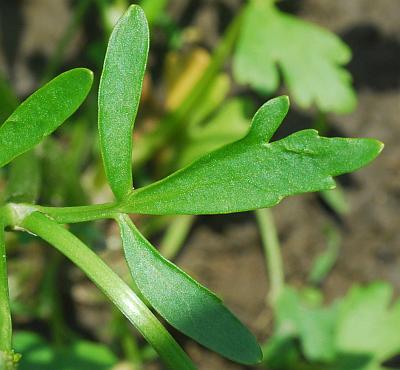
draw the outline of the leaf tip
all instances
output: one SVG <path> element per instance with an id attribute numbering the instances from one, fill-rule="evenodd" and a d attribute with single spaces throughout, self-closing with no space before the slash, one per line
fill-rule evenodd
<path id="1" fill-rule="evenodd" d="M 375 159 L 382 151 L 384 147 L 384 143 L 378 140 L 374 139 L 366 138 L 367 139 L 362 139 L 364 144 L 364 148 L 366 152 L 367 154 L 368 152 L 369 161 L 371 161 Z"/>
<path id="2" fill-rule="evenodd" d="M 332 168 L 331 175 L 336 176 L 346 173 L 349 173 L 359 169 L 371 163 L 381 152 L 383 150 L 384 144 L 377 140 L 369 138 L 356 138 L 352 139 L 340 138 L 330 140 L 336 140 L 336 144 L 331 147 L 326 153 L 330 159 L 329 164 Z M 341 153 L 339 158 L 337 157 L 337 153 Z"/>
<path id="3" fill-rule="evenodd" d="M 68 71 L 64 73 L 68 73 L 71 75 L 75 75 L 75 77 L 80 78 L 79 79 L 83 85 L 82 86 L 86 87 L 86 90 L 90 90 L 91 87 L 93 83 L 94 78 L 94 74 L 93 73 L 90 69 L 81 67 L 79 68 L 75 68 L 69 71 Z"/>
<path id="4" fill-rule="evenodd" d="M 264 142 L 268 142 L 271 138 L 282 122 L 288 112 L 290 103 L 288 95 L 283 95 L 278 97 L 271 99 L 261 106 L 253 118 L 252 123 L 249 134 L 250 137 L 255 138 Z"/>
<path id="5" fill-rule="evenodd" d="M 125 14 L 129 17 L 130 16 L 136 15 L 143 19 L 147 25 L 147 19 L 145 13 L 143 9 L 140 5 L 136 4 L 133 4 L 129 6 Z"/>

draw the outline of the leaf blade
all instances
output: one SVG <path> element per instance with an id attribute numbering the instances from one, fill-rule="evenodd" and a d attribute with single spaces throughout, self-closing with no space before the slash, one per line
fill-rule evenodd
<path id="1" fill-rule="evenodd" d="M 16 109 L 0 128 L 0 167 L 5 165 L 19 155 L 29 150 L 37 144 L 56 129 L 79 108 L 89 91 L 92 84 L 93 78 L 92 72 L 84 68 L 76 68 L 63 73 L 58 76 L 41 88 L 35 92 L 22 103 Z"/>
<path id="2" fill-rule="evenodd" d="M 117 219 L 121 232 L 125 254 L 130 270 L 135 282 L 142 293 L 159 314 L 165 318 L 171 325 L 200 343 L 218 353 L 234 361 L 245 364 L 254 364 L 261 360 L 261 351 L 253 335 L 241 323 L 222 303 L 220 299 L 172 263 L 161 256 L 155 248 L 140 234 L 127 215 L 120 214 Z M 154 284 L 154 281 L 162 281 L 162 284 Z"/>
<path id="3" fill-rule="evenodd" d="M 321 110 L 326 112 L 347 113 L 355 109 L 356 101 L 356 95 L 351 84 L 351 76 L 343 67 L 351 58 L 351 50 L 339 37 L 325 29 L 282 12 L 272 2 L 260 1 L 252 1 L 247 5 L 241 33 L 233 59 L 233 70 L 235 78 L 239 83 L 248 85 L 265 94 L 272 94 L 279 86 L 279 77 L 278 66 L 281 70 L 283 78 L 289 89 L 291 95 L 301 107 L 307 108 L 314 104 Z"/>
<path id="4" fill-rule="evenodd" d="M 109 41 L 99 88 L 99 120 L 98 120 L 102 157 L 107 178 L 116 198 L 123 198 L 132 188 L 131 154 L 132 150 L 132 131 L 140 100 L 141 93 L 149 46 L 149 32 L 146 18 L 142 9 L 136 5 L 132 5 L 118 22 L 113 31 Z"/>
<path id="5" fill-rule="evenodd" d="M 40 237 L 63 254 L 85 273 L 135 327 L 158 353 L 167 367 L 172 370 L 196 370 L 195 366 L 184 351 L 145 304 L 123 280 L 99 257 L 88 246 L 62 226 L 43 213 L 33 211 L 28 205 L 23 220 L 18 221 L 18 225 Z"/>
<path id="6" fill-rule="evenodd" d="M 163 214 L 213 214 L 238 212 L 274 206 L 286 196 L 334 188 L 335 184 L 333 176 L 354 171 L 372 161 L 382 150 L 383 144 L 375 140 L 367 139 L 329 138 L 319 137 L 315 130 L 304 130 L 272 143 L 267 142 L 279 126 L 288 110 L 289 102 L 285 96 L 269 100 L 254 116 L 249 133 L 242 139 L 219 149 L 200 158 L 188 166 L 157 182 L 133 192 L 121 203 L 119 210 L 126 213 Z"/>

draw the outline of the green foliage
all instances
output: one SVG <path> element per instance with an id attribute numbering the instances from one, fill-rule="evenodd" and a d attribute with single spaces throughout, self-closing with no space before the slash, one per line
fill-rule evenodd
<path id="1" fill-rule="evenodd" d="M 332 226 L 328 226 L 325 232 L 327 241 L 327 245 L 325 250 L 317 256 L 315 260 L 309 273 L 308 281 L 312 284 L 317 285 L 321 283 L 329 273 L 332 269 L 339 255 L 341 239 L 339 232 Z"/>
<path id="2" fill-rule="evenodd" d="M 321 111 L 343 113 L 352 111 L 356 103 L 356 97 L 351 85 L 351 78 L 348 72 L 341 67 L 351 59 L 351 51 L 338 37 L 326 30 L 287 14 L 280 12 L 271 0 L 251 0 L 247 6 L 235 55 L 233 67 L 234 74 L 239 82 L 246 84 L 265 94 L 270 94 L 278 89 L 280 70 L 291 94 L 298 105 L 305 109 L 314 103 Z"/>
<path id="3" fill-rule="evenodd" d="M 87 370 L 91 369 L 102 370 L 108 370 L 118 362 L 115 356 L 106 346 L 82 340 L 78 340 L 67 347 L 52 347 L 42 338 L 38 335 L 30 332 L 17 332 L 14 336 L 13 340 L 15 349 L 24 354 L 18 366 L 18 370 Z"/>
<path id="4" fill-rule="evenodd" d="M 253 364 L 261 361 L 261 353 L 255 338 L 223 304 L 220 299 L 172 263 L 161 256 L 157 250 L 144 238 L 133 224 L 127 215 L 119 215 L 118 220 L 121 230 L 121 235 L 127 261 L 134 280 L 141 292 L 160 315 L 166 319 L 171 325 L 210 349 L 236 362 L 247 364 Z M 154 284 L 155 280 L 163 284 Z"/>
<path id="5" fill-rule="evenodd" d="M 244 211 L 277 205 L 285 196 L 333 188 L 335 184 L 332 177 L 353 171 L 367 164 L 377 156 L 382 148 L 382 143 L 369 139 L 321 138 L 315 130 L 304 130 L 272 143 L 268 142 L 281 123 L 289 108 L 289 103 L 287 97 L 281 97 L 270 100 L 254 116 L 249 133 L 243 139 L 208 154 L 193 163 L 162 180 L 133 192 L 121 203 L 120 211 L 150 214 L 211 214 Z"/>
<path id="6" fill-rule="evenodd" d="M 17 212 L 17 217 L 24 216 L 20 226 L 39 236 L 62 253 L 84 272 L 139 331 L 158 353 L 166 365 L 172 369 L 193 370 L 195 367 L 182 349 L 174 340 L 148 308 L 125 282 L 118 276 L 88 247 L 73 234 L 47 216 L 28 206 L 13 206 L 11 209 Z"/>
<path id="7" fill-rule="evenodd" d="M 117 198 L 122 198 L 132 189 L 132 171 L 131 167 L 132 145 L 132 131 L 140 100 L 142 85 L 147 59 L 149 44 L 149 33 L 146 18 L 142 9 L 137 6 L 132 6 L 118 22 L 113 31 L 109 41 L 99 88 L 99 130 L 102 153 L 106 175 L 113 191 Z"/>
<path id="8" fill-rule="evenodd" d="M 337 370 L 382 370 L 386 368 L 381 364 L 398 353 L 400 349 L 400 339 L 397 331 L 400 326 L 400 300 L 389 308 L 392 297 L 392 289 L 387 283 L 374 283 L 364 287 L 354 286 L 343 299 L 339 300 L 329 307 L 322 307 L 321 302 L 322 298 L 318 292 L 313 291 L 310 298 L 310 292 L 299 292 L 287 287 L 279 299 L 276 309 L 276 324 L 275 333 L 264 348 L 265 362 L 269 369 L 290 370 L 304 369 Z"/>
<path id="9" fill-rule="evenodd" d="M 375 283 L 365 287 L 355 286 L 343 300 L 342 310 L 338 327 L 336 343 L 339 352 L 363 353 L 370 357 L 370 363 L 364 369 L 379 369 L 381 363 L 400 352 L 400 339 L 399 335 L 400 321 L 400 300 L 391 305 L 393 290 L 390 285 L 383 283 Z"/>
<path id="10" fill-rule="evenodd" d="M 43 140 L 43 138 L 51 133 L 56 129 L 79 108 L 89 91 L 93 80 L 92 72 L 86 69 L 78 68 L 63 73 L 38 90 L 22 103 L 8 118 L 0 128 L 0 166 L 4 166 L 17 156 L 27 151 Z"/>
<path id="11" fill-rule="evenodd" d="M 0 207 L 1 232 L 6 228 L 28 231 L 42 238 L 66 256 L 86 274 L 133 324 L 158 353 L 168 367 L 175 370 L 194 370 L 195 366 L 142 300 L 90 249 L 66 228 L 59 224 L 110 218 L 119 222 L 126 258 L 136 284 L 149 304 L 177 329 L 222 355 L 237 362 L 247 364 L 257 363 L 261 358 L 259 347 L 253 336 L 233 315 L 216 296 L 162 256 L 139 232 L 125 213 L 172 214 L 201 214 L 234 212 L 273 206 L 286 196 L 335 187 L 333 176 L 353 171 L 372 161 L 383 148 L 380 142 L 370 139 L 324 138 L 314 130 L 301 131 L 275 142 L 269 143 L 289 109 L 288 97 L 275 98 L 263 105 L 254 117 L 249 132 L 243 137 L 246 124 L 240 119 L 232 125 L 216 129 L 213 122 L 192 132 L 194 141 L 209 140 L 208 149 L 213 151 L 197 159 L 193 163 L 158 182 L 137 190 L 132 190 L 132 131 L 138 108 L 147 58 L 149 38 L 147 21 L 142 10 L 133 4 L 118 22 L 110 38 L 99 89 L 99 128 L 101 149 L 106 176 L 116 198 L 115 203 L 62 208 L 10 203 Z M 15 110 L 0 129 L 0 167 L 32 148 L 53 131 L 78 108 L 88 93 L 92 82 L 92 73 L 85 69 L 74 69 L 59 76 L 37 91 Z M 346 333 L 333 346 L 331 335 L 336 309 L 328 310 L 317 307 L 303 308 L 295 292 L 288 290 L 278 305 L 279 329 L 278 344 L 300 338 L 305 356 L 312 361 L 331 361 L 336 355 L 336 344 L 340 349 L 348 347 Z M 82 343 L 73 345 L 73 354 L 67 360 L 61 352 L 54 351 L 38 338 L 34 339 L 42 351 L 29 353 L 29 336 L 20 346 L 22 352 L 28 352 L 25 362 L 43 368 L 61 368 L 64 361 L 75 369 L 98 360 L 100 369 L 105 358 L 112 363 L 111 355 Z M 17 179 L 28 165 L 22 155 L 15 164 L 16 175 L 10 170 L 9 199 L 15 201 L 35 201 L 36 190 Z M 5 253 L 3 259 L 0 287 L 5 298 L 0 303 L 4 319 L 9 316 L 6 282 Z M 78 171 L 75 155 L 68 159 L 67 170 Z M 207 76 L 212 76 L 225 53 L 220 53 Z M 198 149 L 186 155 L 186 162 L 202 154 Z M 8 327 L 0 336 L 8 341 L 12 330 Z M 210 141 L 218 132 L 230 132 L 230 136 L 218 137 Z M 379 359 L 391 352 L 379 349 Z M 327 104 L 334 100 L 326 96 L 320 100 Z M 392 333 L 388 330 L 381 335 L 387 337 Z M 295 347 L 290 353 L 298 354 Z M 347 325 L 340 328 L 345 333 Z M 229 112 L 223 119 L 229 120 Z M 211 84 L 207 77 L 205 85 Z"/>

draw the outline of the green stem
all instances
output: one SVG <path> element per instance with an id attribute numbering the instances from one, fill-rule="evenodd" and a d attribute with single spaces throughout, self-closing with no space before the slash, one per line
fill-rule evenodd
<path id="1" fill-rule="evenodd" d="M 122 334 L 121 342 L 123 349 L 128 361 L 132 365 L 134 370 L 141 370 L 144 368 L 143 367 L 140 350 L 135 339 L 132 335 L 128 330 L 125 330 Z"/>
<path id="2" fill-rule="evenodd" d="M 113 309 L 114 335 L 115 338 L 119 338 L 119 340 L 125 359 L 129 362 L 132 367 L 132 370 L 143 370 L 143 363 L 140 349 L 138 345 L 136 337 L 131 332 L 127 326 L 123 316 L 118 309 Z"/>
<path id="3" fill-rule="evenodd" d="M 271 287 L 268 300 L 273 307 L 282 291 L 284 286 L 284 276 L 282 259 L 279 242 L 272 214 L 270 210 L 265 208 L 256 210 L 255 212 L 261 235 L 262 243 L 265 255 L 269 279 Z"/>
<path id="4" fill-rule="evenodd" d="M 90 249 L 76 237 L 67 230 L 45 215 L 38 212 L 34 212 L 24 216 L 15 226 L 21 227 L 39 236 L 53 246 L 62 253 L 81 269 L 103 292 L 141 333 L 145 338 L 156 350 L 167 366 L 172 369 L 187 370 L 192 370 L 196 368 L 185 353 L 148 308 L 136 295 L 122 279 L 118 276 Z"/>
<path id="5" fill-rule="evenodd" d="M 200 80 L 183 102 L 176 110 L 167 114 L 160 122 L 157 127 L 157 130 L 148 134 L 143 136 L 135 145 L 135 150 L 133 154 L 133 163 L 139 167 L 149 159 L 153 153 L 162 147 L 180 128 L 187 118 L 196 107 L 200 105 L 205 96 L 209 94 L 209 90 L 225 63 L 234 46 L 239 33 L 244 11 L 240 11 L 235 17 L 229 26 L 212 57 L 211 61 Z"/>
<path id="6" fill-rule="evenodd" d="M 12 327 L 10 309 L 9 298 L 8 279 L 7 266 L 5 245 L 4 234 L 4 217 L 2 213 L 0 213 L 0 351 L 8 352 L 12 350 Z"/>
<path id="7" fill-rule="evenodd" d="M 18 355 L 14 354 L 12 347 L 12 324 L 10 307 L 8 283 L 8 277 L 5 244 L 5 235 L 4 231 L 5 223 L 5 218 L 2 210 L 0 213 L 0 370 L 15 370 L 19 359 Z"/>
<path id="8" fill-rule="evenodd" d="M 54 219 L 59 223 L 74 223 L 90 221 L 108 218 L 114 218 L 119 212 L 117 203 L 104 203 L 106 204 L 91 205 L 85 206 L 63 207 L 56 207 L 34 206 L 37 210 L 50 216 Z M 11 206 L 15 208 L 22 207 L 23 205 L 16 204 Z"/>

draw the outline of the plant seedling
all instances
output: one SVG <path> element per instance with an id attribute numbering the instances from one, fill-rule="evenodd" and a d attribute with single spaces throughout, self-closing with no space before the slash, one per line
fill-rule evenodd
<path id="1" fill-rule="evenodd" d="M 194 364 L 138 296 L 89 248 L 66 228 L 62 224 L 109 218 L 119 223 L 125 256 L 135 283 L 150 305 L 169 323 L 180 331 L 203 345 L 227 358 L 242 364 L 254 364 L 261 361 L 262 353 L 254 336 L 229 310 L 219 298 L 161 255 L 141 234 L 126 213 L 134 213 L 160 215 L 229 213 L 273 206 L 286 196 L 332 188 L 336 185 L 332 177 L 354 171 L 372 161 L 381 152 L 382 144 L 374 139 L 325 138 L 319 136 L 315 130 L 303 130 L 276 142 L 269 142 L 289 110 L 289 100 L 285 96 L 272 99 L 262 106 L 253 118 L 249 131 L 242 139 L 209 153 L 164 179 L 139 189 L 132 189 L 132 131 L 139 103 L 149 44 L 149 34 L 146 18 L 140 6 L 132 5 L 117 23 L 110 38 L 99 89 L 99 130 L 102 156 L 106 175 L 116 200 L 112 203 L 74 207 L 50 207 L 24 203 L 5 203 L 0 210 L 0 257 L 0 351 L 6 360 L 13 356 L 4 241 L 4 230 L 24 230 L 34 234 L 46 241 L 66 256 L 90 278 L 131 322 L 154 348 L 168 367 L 175 370 L 195 369 Z M 79 68 L 61 74 L 24 101 L 0 128 L 0 164 L 4 166 L 18 156 L 31 149 L 64 122 L 83 102 L 92 84 L 92 74 L 88 69 Z"/>

